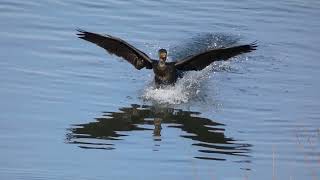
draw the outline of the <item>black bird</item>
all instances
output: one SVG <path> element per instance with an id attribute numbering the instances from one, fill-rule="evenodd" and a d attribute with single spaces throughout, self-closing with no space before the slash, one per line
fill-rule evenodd
<path id="1" fill-rule="evenodd" d="M 111 54 L 114 54 L 126 60 L 139 70 L 143 68 L 149 69 L 153 69 L 155 76 L 155 82 L 158 87 L 162 85 L 173 85 L 181 73 L 185 71 L 199 71 L 203 69 L 210 64 L 215 61 L 224 61 L 228 59 L 237 55 L 250 52 L 256 50 L 257 46 L 255 42 L 250 44 L 231 47 L 227 48 L 209 49 L 208 51 L 186 57 L 186 58 L 173 62 L 166 62 L 167 58 L 167 51 L 164 49 L 160 49 L 158 52 L 159 56 L 159 60 L 151 59 L 148 55 L 121 39 L 110 35 L 102 35 L 82 30 L 78 30 L 78 37 L 85 40 L 93 43 L 103 48 Z"/>

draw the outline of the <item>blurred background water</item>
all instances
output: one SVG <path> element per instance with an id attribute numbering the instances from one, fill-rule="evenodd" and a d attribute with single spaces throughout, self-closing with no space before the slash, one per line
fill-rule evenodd
<path id="1" fill-rule="evenodd" d="M 130 1 L 116 0 L 77 1 L 71 0 L 37 1 L 1 0 L 0 8 L 0 179 L 95 179 L 273 179 L 318 179 L 320 162 L 320 124 L 319 63 L 320 2 L 315 0 L 305 1 L 294 0 L 272 1 L 193 1 L 137 0 Z M 252 53 L 237 57 L 230 61 L 213 65 L 201 72 L 191 72 L 173 88 L 158 90 L 150 89 L 153 77 L 152 72 L 147 70 L 137 71 L 131 65 L 76 37 L 75 28 L 82 28 L 89 31 L 112 34 L 126 40 L 154 58 L 158 48 L 169 48 L 169 57 L 173 60 L 208 48 L 246 43 L 258 40 L 259 49 Z"/>

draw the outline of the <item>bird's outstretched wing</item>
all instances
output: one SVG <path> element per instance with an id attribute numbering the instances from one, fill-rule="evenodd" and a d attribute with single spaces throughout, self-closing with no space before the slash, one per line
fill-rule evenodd
<path id="1" fill-rule="evenodd" d="M 175 63 L 176 68 L 180 70 L 188 71 L 195 70 L 201 70 L 203 69 L 210 64 L 215 61 L 226 60 L 237 55 L 249 52 L 256 50 L 257 46 L 256 42 L 246 45 L 237 46 L 228 48 L 224 48 L 214 49 L 201 53 L 191 56 L 185 58 Z"/>
<path id="2" fill-rule="evenodd" d="M 114 54 L 118 56 L 123 58 L 133 65 L 135 68 L 139 70 L 145 67 L 148 69 L 152 69 L 152 60 L 144 53 L 128 43 L 121 39 L 110 35 L 102 35 L 78 29 L 78 34 L 77 32 L 78 37 L 85 40 L 95 44 L 103 48 L 108 52 L 111 54 Z"/>

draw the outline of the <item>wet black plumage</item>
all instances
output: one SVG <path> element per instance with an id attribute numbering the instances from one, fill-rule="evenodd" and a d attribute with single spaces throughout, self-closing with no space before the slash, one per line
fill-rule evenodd
<path id="1" fill-rule="evenodd" d="M 146 54 L 123 40 L 119 38 L 108 35 L 102 35 L 85 31 L 83 30 L 78 30 L 78 37 L 85 40 L 93 43 L 105 49 L 108 53 L 116 55 L 126 60 L 139 70 L 143 68 L 149 69 L 153 69 L 155 76 L 155 83 L 158 85 L 170 85 L 175 83 L 178 77 L 181 72 L 186 71 L 198 71 L 203 69 L 215 61 L 227 60 L 233 57 L 241 54 L 250 52 L 257 49 L 256 43 L 225 48 L 211 49 L 205 52 L 194 55 L 189 56 L 181 60 L 174 62 L 165 62 L 165 60 L 156 60 L 152 59 Z"/>
<path id="2" fill-rule="evenodd" d="M 148 69 L 152 69 L 152 60 L 143 52 L 137 49 L 133 46 L 129 44 L 121 39 L 108 35 L 102 35 L 85 31 L 81 30 L 78 30 L 78 37 L 85 40 L 93 43 L 105 49 L 108 53 L 117 55 L 117 56 L 121 57 L 126 60 L 133 65 L 139 70 L 145 67 Z"/>

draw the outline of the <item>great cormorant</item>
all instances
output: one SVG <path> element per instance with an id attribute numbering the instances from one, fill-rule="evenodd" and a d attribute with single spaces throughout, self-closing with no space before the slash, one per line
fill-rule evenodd
<path id="1" fill-rule="evenodd" d="M 179 76 L 184 71 L 200 71 L 213 62 L 216 61 L 228 60 L 228 59 L 237 55 L 250 52 L 257 49 L 256 43 L 225 48 L 226 47 L 215 49 L 210 49 L 204 52 L 194 55 L 189 56 L 183 59 L 172 62 L 166 62 L 167 58 L 167 51 L 164 49 L 160 49 L 158 52 L 159 56 L 159 60 L 151 59 L 148 55 L 121 39 L 110 35 L 102 35 L 82 30 L 78 30 L 78 37 L 85 40 L 93 43 L 103 48 L 111 54 L 114 54 L 126 60 L 139 70 L 143 68 L 149 69 L 153 69 L 155 76 L 155 82 L 158 87 L 162 85 L 173 85 L 176 81 Z"/>

